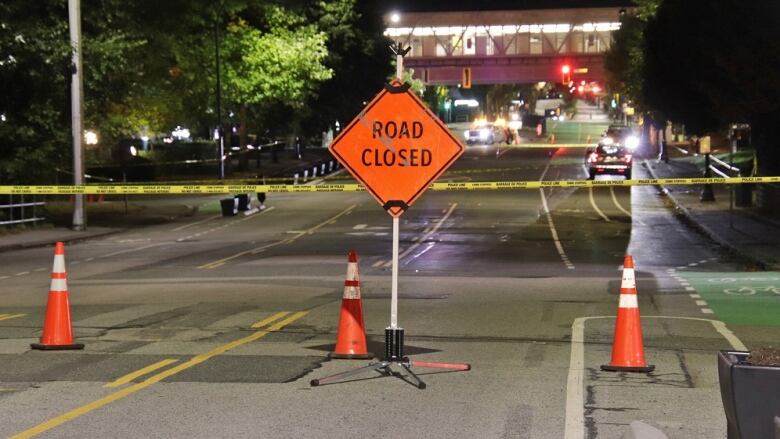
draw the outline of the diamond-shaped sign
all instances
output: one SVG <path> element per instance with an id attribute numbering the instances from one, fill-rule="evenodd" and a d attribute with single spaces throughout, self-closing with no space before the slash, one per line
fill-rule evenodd
<path id="1" fill-rule="evenodd" d="M 464 146 L 410 89 L 410 85 L 396 80 L 379 93 L 330 145 L 329 150 L 350 172 L 356 179 L 360 181 L 392 217 L 399 217 L 464 151 Z"/>

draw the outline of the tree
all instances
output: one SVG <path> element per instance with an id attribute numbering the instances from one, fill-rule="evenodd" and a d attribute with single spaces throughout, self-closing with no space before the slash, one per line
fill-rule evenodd
<path id="1" fill-rule="evenodd" d="M 354 118 L 360 111 L 365 103 L 376 95 L 381 89 L 394 70 L 391 63 L 393 56 L 389 49 L 391 41 L 383 35 L 385 26 L 381 15 L 383 8 L 380 0 L 331 0 L 314 2 L 314 6 L 310 8 L 308 14 L 328 36 L 327 42 L 328 56 L 323 63 L 334 72 L 332 78 L 324 82 L 306 106 L 307 113 L 301 116 L 306 122 L 302 124 L 309 135 L 319 134 L 338 120 L 342 125 Z"/>
<path id="2" fill-rule="evenodd" d="M 42 183 L 53 182 L 56 178 L 56 167 L 66 167 L 70 157 L 68 148 L 70 135 L 68 113 L 68 96 L 70 72 L 68 27 L 59 17 L 68 15 L 64 5 L 50 2 L 2 2 L 0 6 L 0 82 L 2 86 L 0 97 L 0 180 L 4 183 Z"/>
<path id="3" fill-rule="evenodd" d="M 643 77 L 646 103 L 653 108 L 657 108 L 673 120 L 684 123 L 696 134 L 723 128 L 729 123 L 746 121 L 751 124 L 760 170 L 765 176 L 780 171 L 780 148 L 770 140 L 780 123 L 780 83 L 776 80 L 780 67 L 780 36 L 777 25 L 780 15 L 780 3 L 773 1 L 742 2 L 737 0 L 717 1 L 665 0 L 658 9 L 655 17 L 649 21 L 645 33 L 645 68 Z"/>
<path id="4" fill-rule="evenodd" d="M 248 106 L 252 105 L 261 114 L 275 105 L 297 109 L 302 108 L 307 99 L 316 91 L 319 83 L 330 78 L 334 72 L 322 64 L 327 54 L 326 35 L 314 25 L 304 24 L 302 18 L 279 7 L 271 7 L 266 18 L 267 27 L 265 32 L 248 25 L 246 21 L 239 19 L 229 25 L 223 42 L 225 98 L 239 108 L 240 132 L 240 145 L 243 151 L 247 143 Z M 241 164 L 246 165 L 247 155 L 243 154 Z"/>

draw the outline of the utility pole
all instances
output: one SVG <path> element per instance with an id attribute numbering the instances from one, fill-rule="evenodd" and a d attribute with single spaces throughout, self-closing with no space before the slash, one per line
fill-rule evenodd
<path id="1" fill-rule="evenodd" d="M 84 169 L 82 141 L 83 137 L 83 123 L 82 119 L 83 99 L 82 58 L 80 0 L 68 0 L 70 41 L 72 56 L 71 75 L 71 112 L 73 147 L 73 165 L 74 185 L 81 187 L 84 183 Z M 81 231 L 86 229 L 86 216 L 83 193 L 74 196 L 75 203 L 73 212 L 72 225 L 73 230 Z"/>
<path id="2" fill-rule="evenodd" d="M 219 147 L 220 179 L 224 180 L 225 176 L 224 151 L 224 139 L 222 127 L 221 102 L 221 69 L 219 45 L 219 31 L 221 12 L 221 6 L 215 24 L 214 34 L 215 38 L 215 50 L 216 72 L 216 98 L 217 128 Z"/>

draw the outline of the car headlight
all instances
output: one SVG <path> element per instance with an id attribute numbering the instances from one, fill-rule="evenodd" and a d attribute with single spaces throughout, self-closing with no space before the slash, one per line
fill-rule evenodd
<path id="1" fill-rule="evenodd" d="M 633 136 L 628 136 L 625 140 L 625 145 L 627 148 L 632 150 L 637 148 L 639 145 L 639 138 L 635 136 L 631 135 Z"/>
<path id="2" fill-rule="evenodd" d="M 488 138 L 490 134 L 490 130 L 488 129 L 482 128 L 484 129 L 480 129 L 479 133 L 479 137 L 482 139 L 486 139 Z"/>
<path id="3" fill-rule="evenodd" d="M 464 135 L 465 139 L 469 139 L 470 138 L 470 134 L 469 130 L 466 130 L 464 133 Z"/>

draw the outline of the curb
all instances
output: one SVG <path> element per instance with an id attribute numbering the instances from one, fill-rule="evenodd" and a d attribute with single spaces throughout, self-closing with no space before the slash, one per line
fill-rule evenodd
<path id="1" fill-rule="evenodd" d="M 0 253 L 18 250 L 53 246 L 56 242 L 71 243 L 79 242 L 91 239 L 108 236 L 120 233 L 127 229 L 115 229 L 108 231 L 92 234 L 60 239 L 52 241 L 45 240 L 23 243 L 5 245 L 0 247 Z"/>
<path id="2" fill-rule="evenodd" d="M 706 225 L 696 219 L 689 209 L 681 204 L 667 187 L 660 185 L 656 185 L 672 202 L 676 210 L 685 217 L 686 221 L 715 243 L 740 257 L 758 265 L 765 269 L 770 269 L 775 268 L 770 264 L 765 262 L 741 248 L 729 242 L 721 237 Z M 658 176 L 649 164 L 647 159 L 643 159 L 643 167 L 649 172 L 654 179 L 658 179 Z"/>

